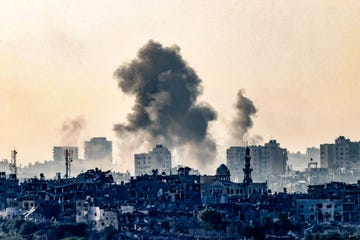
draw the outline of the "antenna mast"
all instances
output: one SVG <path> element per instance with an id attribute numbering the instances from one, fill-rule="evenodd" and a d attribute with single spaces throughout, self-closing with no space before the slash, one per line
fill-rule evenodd
<path id="1" fill-rule="evenodd" d="M 15 150 L 11 151 L 11 161 L 9 165 L 9 166 L 11 173 L 12 174 L 17 175 L 17 170 L 16 159 L 17 151 L 14 149 Z"/>
<path id="2" fill-rule="evenodd" d="M 67 180 L 70 176 L 71 172 L 71 163 L 73 159 L 73 150 L 69 149 L 66 149 L 64 152 L 65 157 L 65 161 L 66 171 L 65 177 Z"/>

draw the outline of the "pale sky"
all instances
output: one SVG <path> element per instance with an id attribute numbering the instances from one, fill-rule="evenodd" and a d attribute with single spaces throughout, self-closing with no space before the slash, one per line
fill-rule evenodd
<path id="1" fill-rule="evenodd" d="M 60 144 L 62 122 L 82 116 L 87 124 L 78 141 L 82 152 L 83 141 L 95 136 L 104 136 L 114 141 L 114 158 L 120 161 L 119 170 L 133 169 L 133 156 L 121 156 L 116 148 L 118 140 L 112 130 L 113 124 L 123 122 L 133 103 L 133 98 L 122 93 L 113 77 L 113 73 L 119 65 L 136 57 L 136 53 L 150 38 L 166 46 L 179 45 L 182 56 L 201 78 L 204 92 L 200 100 L 210 103 L 218 113 L 218 121 L 212 123 L 210 131 L 219 144 L 218 163 L 224 162 L 228 138 L 228 128 L 233 116 L 237 91 L 242 88 L 246 89 L 245 96 L 253 101 L 258 110 L 251 133 L 261 135 L 266 142 L 271 138 L 277 139 L 281 146 L 293 151 L 304 151 L 308 147 L 334 141 L 337 136 L 344 135 L 353 140 L 360 140 L 360 19 L 360 1 L 290 1 L 258 1 L 254 0 L 204 1 L 142 1 L 64 0 L 58 1 L 0 0 L 0 158 L 10 158 L 10 152 L 15 145 L 19 160 L 22 166 L 32 162 L 52 159 L 52 146 Z"/>

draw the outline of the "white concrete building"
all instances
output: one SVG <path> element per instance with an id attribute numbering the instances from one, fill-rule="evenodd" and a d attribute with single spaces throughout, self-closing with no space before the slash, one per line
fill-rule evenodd
<path id="1" fill-rule="evenodd" d="M 117 214 L 115 211 L 105 210 L 97 206 L 92 206 L 91 202 L 87 201 L 79 200 L 76 203 L 76 221 L 77 223 L 81 222 L 86 223 L 92 225 L 93 228 L 98 231 L 102 231 L 103 230 L 107 227 L 112 226 L 117 229 L 118 229 L 118 221 Z"/>
<path id="2" fill-rule="evenodd" d="M 148 153 L 135 154 L 134 157 L 135 171 L 135 175 L 138 176 L 146 174 L 147 174 L 151 175 L 153 170 L 157 170 L 159 174 L 161 174 L 165 173 L 165 174 L 169 175 L 171 171 L 171 152 L 164 146 L 159 144 L 159 145 L 154 146 L 156 147 Z"/>

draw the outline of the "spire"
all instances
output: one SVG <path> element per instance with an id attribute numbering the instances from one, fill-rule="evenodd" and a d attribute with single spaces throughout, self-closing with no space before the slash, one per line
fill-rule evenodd
<path id="1" fill-rule="evenodd" d="M 250 162 L 251 158 L 250 153 L 250 148 L 248 147 L 246 147 L 245 164 L 245 168 L 243 169 L 244 173 L 244 178 L 243 183 L 247 185 L 250 185 L 248 184 L 252 183 L 251 173 L 253 169 L 250 166 Z"/>

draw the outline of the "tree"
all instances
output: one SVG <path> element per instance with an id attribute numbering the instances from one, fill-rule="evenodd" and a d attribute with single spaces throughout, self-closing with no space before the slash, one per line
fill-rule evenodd
<path id="1" fill-rule="evenodd" d="M 108 240 L 109 239 L 115 239 L 116 235 L 118 234 L 118 230 L 114 227 L 112 226 L 108 226 L 110 227 L 106 227 L 102 232 L 102 235 L 100 239 Z"/>
<path id="2" fill-rule="evenodd" d="M 207 207 L 199 211 L 198 216 L 199 221 L 203 224 L 206 229 L 211 230 L 218 230 L 221 226 L 222 221 L 222 217 L 220 213 L 219 213 L 215 210 L 209 207 Z"/>
<path id="3" fill-rule="evenodd" d="M 19 233 L 19 234 L 24 235 L 29 235 L 35 232 L 39 229 L 39 226 L 36 224 L 32 222 L 28 221 L 27 221 L 23 223 L 20 228 Z"/>

